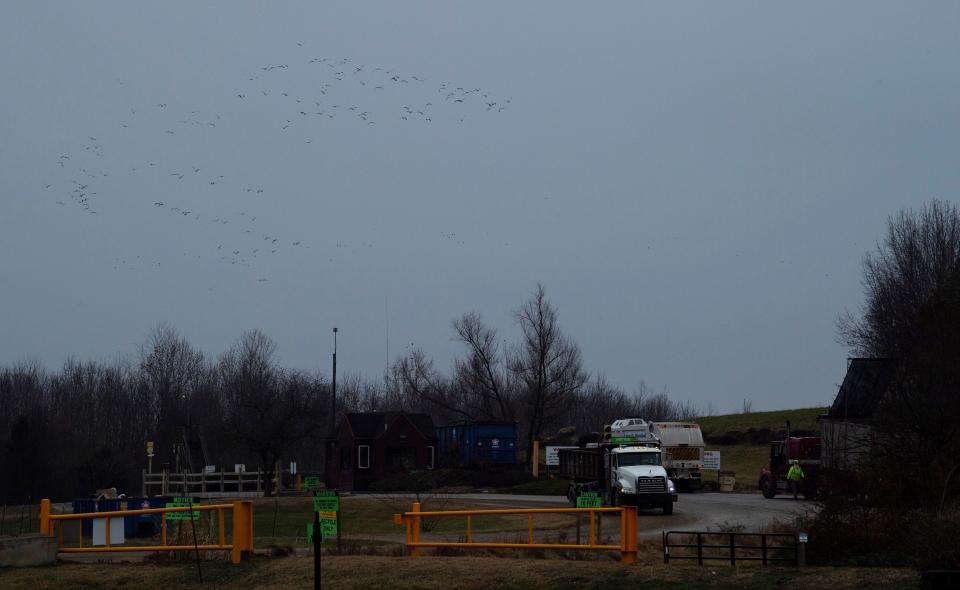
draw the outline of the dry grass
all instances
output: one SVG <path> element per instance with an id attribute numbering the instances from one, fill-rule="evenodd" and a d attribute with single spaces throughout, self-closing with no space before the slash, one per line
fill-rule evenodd
<path id="1" fill-rule="evenodd" d="M 642 564 L 626 565 L 609 559 L 572 561 L 548 559 L 479 557 L 379 557 L 359 556 L 325 557 L 322 565 L 323 587 L 328 589 L 373 590 L 395 589 L 404 590 L 439 588 L 446 590 L 534 589 L 597 589 L 615 587 L 621 590 L 665 585 L 671 588 L 734 588 L 744 590 L 774 587 L 850 589 L 916 587 L 918 580 L 916 572 L 900 569 L 808 568 L 802 570 L 791 568 L 666 566 L 644 555 Z M 300 589 L 312 587 L 312 559 L 308 557 L 260 558 L 239 566 L 209 562 L 203 563 L 205 585 L 198 584 L 195 565 L 181 562 L 148 562 L 140 564 L 63 564 L 53 567 L 0 571 L 0 587 L 10 590 L 60 588 L 102 589 L 139 588 L 210 588 L 241 587 L 247 590 L 266 588 Z"/>

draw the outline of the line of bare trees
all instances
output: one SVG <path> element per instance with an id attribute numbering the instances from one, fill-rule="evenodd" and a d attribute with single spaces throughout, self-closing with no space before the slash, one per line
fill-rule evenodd
<path id="1" fill-rule="evenodd" d="M 12 502 L 39 496 L 56 497 L 85 496 L 97 488 L 115 487 L 129 494 L 139 494 L 141 469 L 147 467 L 146 441 L 154 442 L 153 469 L 184 470 L 188 451 L 184 439 L 202 440 L 211 454 L 207 459 L 219 466 L 246 463 L 271 471 L 282 457 L 304 456 L 307 468 L 321 469 L 309 460 L 322 448 L 320 425 L 329 390 L 322 375 L 280 367 L 274 357 L 275 343 L 259 331 L 246 332 L 219 358 L 209 359 L 169 326 L 159 325 L 133 357 L 111 363 L 67 361 L 59 372 L 49 372 L 35 362 L 0 368 L 0 495 Z"/>
<path id="2" fill-rule="evenodd" d="M 209 357 L 186 341 L 174 328 L 162 324 L 155 328 L 132 356 L 112 363 L 69 361 L 54 373 L 33 362 L 0 368 L 0 496 L 14 502 L 37 496 L 58 497 L 85 496 L 97 488 L 115 487 L 129 494 L 139 493 L 141 469 L 146 468 L 146 442 L 154 442 L 153 469 L 183 470 L 185 437 L 204 440 L 210 462 L 221 468 L 242 462 L 271 473 L 281 460 L 297 460 L 300 471 L 322 472 L 325 437 L 329 434 L 330 386 L 324 374 L 282 367 L 275 357 L 275 343 L 259 330 L 245 332 L 218 357 Z M 508 343 L 476 313 L 466 313 L 452 322 L 453 333 L 463 349 L 448 371 L 439 370 L 421 349 L 398 358 L 384 375 L 368 379 L 349 372 L 338 379 L 338 421 L 345 412 L 370 411 L 427 412 L 437 425 L 477 420 L 516 421 L 528 449 L 534 440 L 560 432 L 592 433 L 618 417 L 637 416 L 658 420 L 692 418 L 697 412 L 690 403 L 675 403 L 664 390 L 657 394 L 643 382 L 631 393 L 611 384 L 600 374 L 590 375 L 583 367 L 580 347 L 559 329 L 558 312 L 539 284 L 528 300 L 515 310 L 518 340 Z"/>

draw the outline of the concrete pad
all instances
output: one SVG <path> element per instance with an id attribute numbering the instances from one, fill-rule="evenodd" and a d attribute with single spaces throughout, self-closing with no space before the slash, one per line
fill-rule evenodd
<path id="1" fill-rule="evenodd" d="M 0 567 L 20 567 L 50 565 L 55 564 L 57 557 L 57 543 L 55 538 L 35 534 L 13 537 L 0 537 Z"/>

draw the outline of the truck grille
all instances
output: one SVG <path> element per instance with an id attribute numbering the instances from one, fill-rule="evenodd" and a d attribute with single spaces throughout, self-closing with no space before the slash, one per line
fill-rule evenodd
<path id="1" fill-rule="evenodd" d="M 674 461 L 700 461 L 699 447 L 667 447 L 667 452 Z"/>
<path id="2" fill-rule="evenodd" d="M 637 481 L 637 493 L 653 493 L 664 492 L 666 489 L 666 483 L 664 477 L 640 477 Z"/>

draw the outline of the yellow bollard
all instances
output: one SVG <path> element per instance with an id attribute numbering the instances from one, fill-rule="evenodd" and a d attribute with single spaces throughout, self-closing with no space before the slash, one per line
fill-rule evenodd
<path id="1" fill-rule="evenodd" d="M 233 564 L 239 564 L 244 553 L 251 554 L 253 550 L 253 509 L 251 501 L 235 501 L 233 504 L 233 517 L 232 560 Z"/>
<path id="2" fill-rule="evenodd" d="M 637 521 L 638 515 L 636 506 L 623 507 L 621 527 L 622 534 L 621 543 L 621 554 L 622 562 L 627 563 L 635 563 L 637 559 L 638 542 L 637 541 Z"/>
<path id="3" fill-rule="evenodd" d="M 46 536 L 53 536 L 53 524 L 50 518 L 51 510 L 51 503 L 49 499 L 42 499 L 40 505 L 40 534 Z"/>
<path id="4" fill-rule="evenodd" d="M 411 535 L 413 544 L 419 543 L 420 539 L 420 535 L 421 521 L 420 517 L 416 515 L 412 517 L 412 528 Z M 411 549 L 410 554 L 413 558 L 420 555 L 420 548 L 415 545 Z M 421 512 L 421 506 L 420 502 L 414 502 L 411 512 L 416 513 Z"/>

